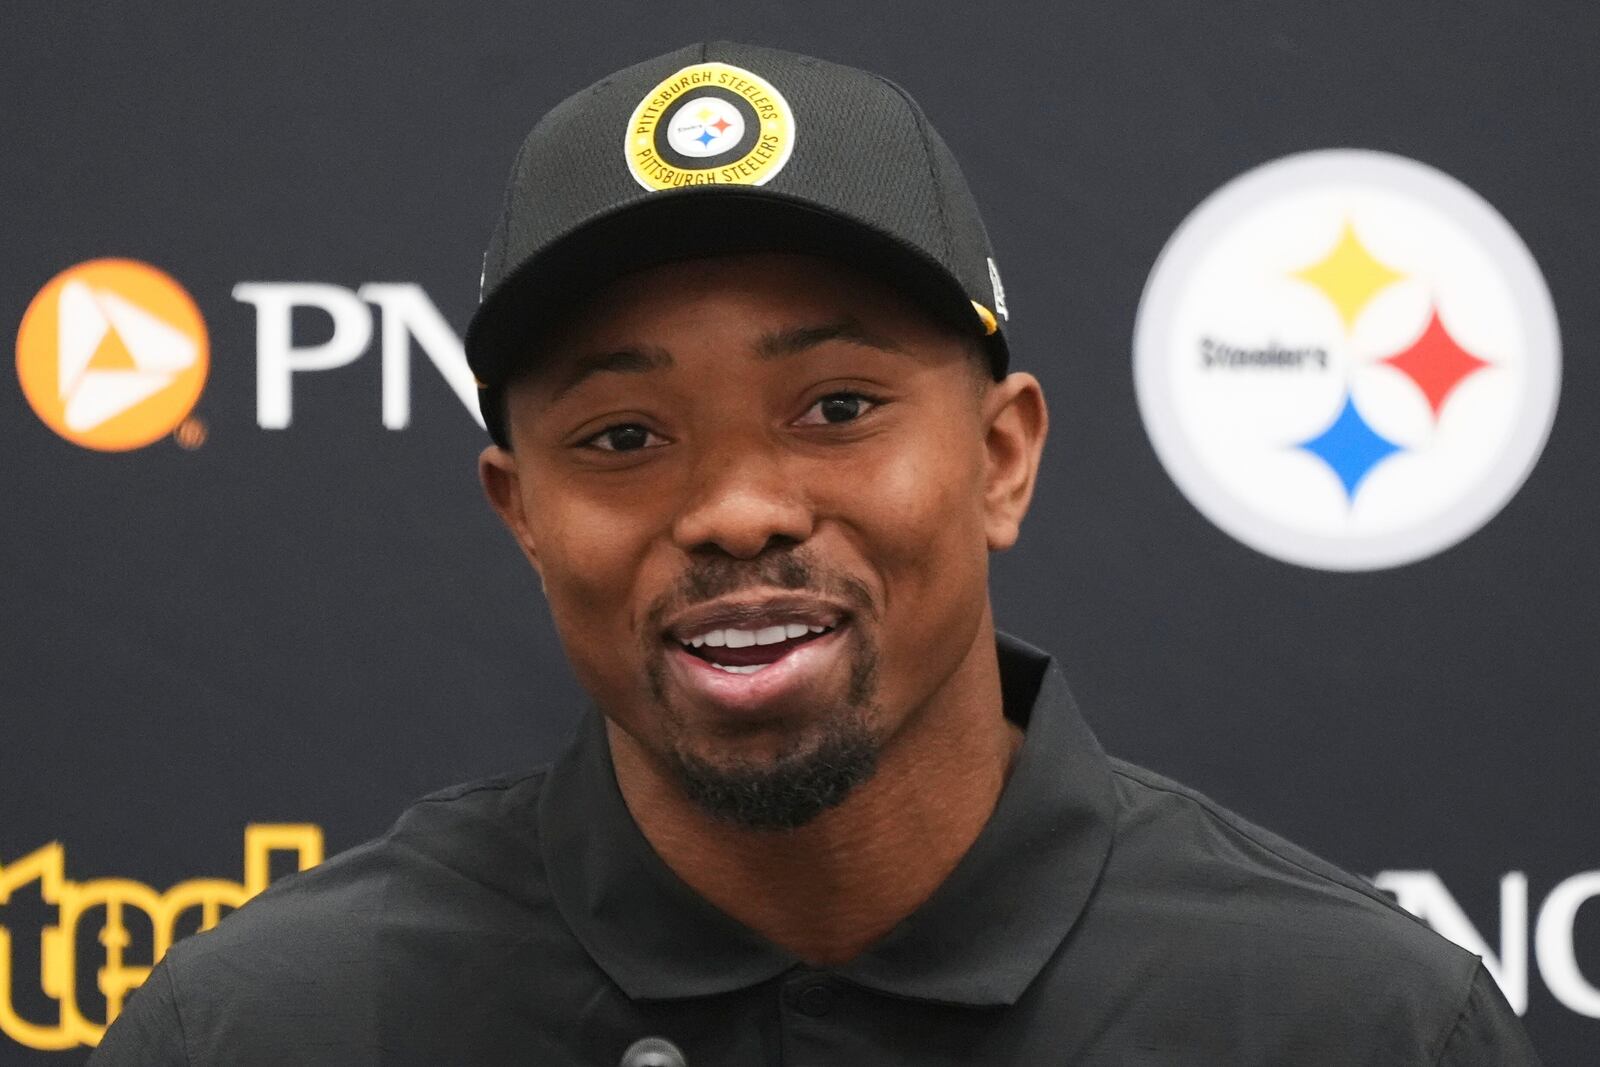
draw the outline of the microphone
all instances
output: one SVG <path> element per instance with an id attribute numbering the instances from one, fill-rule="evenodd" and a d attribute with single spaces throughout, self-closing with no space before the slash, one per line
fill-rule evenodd
<path id="1" fill-rule="evenodd" d="M 660 1037 L 647 1037 L 637 1041 L 626 1050 L 618 1067 L 687 1067 L 687 1062 L 683 1053 L 670 1041 Z"/>

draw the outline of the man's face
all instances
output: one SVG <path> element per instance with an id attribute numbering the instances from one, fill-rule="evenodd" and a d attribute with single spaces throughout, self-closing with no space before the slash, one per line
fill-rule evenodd
<path id="1" fill-rule="evenodd" d="M 488 493 L 541 575 L 555 625 L 579 679 L 611 721 L 710 810 L 748 826 L 796 826 L 839 800 L 871 773 L 881 748 L 942 697 L 987 630 L 987 553 L 1012 541 L 1023 507 L 995 488 L 994 421 L 1015 381 L 987 386 L 969 346 L 873 281 L 830 262 L 803 256 L 765 254 L 698 259 L 631 275 L 593 298 L 553 340 L 536 375 L 512 387 L 507 399 L 513 450 L 486 449 L 482 466 Z"/>

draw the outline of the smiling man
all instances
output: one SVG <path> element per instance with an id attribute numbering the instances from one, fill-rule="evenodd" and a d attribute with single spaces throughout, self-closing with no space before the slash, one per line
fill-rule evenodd
<path id="1" fill-rule="evenodd" d="M 988 557 L 1015 543 L 1034 487 L 1048 420 L 1038 381 L 1009 369 L 1006 300 L 978 211 L 950 153 L 903 91 L 870 74 L 765 48 L 697 44 L 617 73 L 556 107 L 531 131 L 516 161 L 467 345 L 493 440 L 478 463 L 487 496 L 539 576 L 564 649 L 594 703 L 571 746 L 551 767 L 457 787 L 417 803 L 385 837 L 277 885 L 215 929 L 170 951 L 101 1045 L 96 1064 L 522 1064 L 862 1065 L 881 1064 L 1536 1064 L 1536 1058 L 1485 968 L 1361 882 L 1180 786 L 1101 752 L 1048 655 L 994 631 L 988 588 Z"/>
<path id="2" fill-rule="evenodd" d="M 631 274 L 595 294 L 544 347 L 545 356 L 505 391 L 508 446 L 486 449 L 481 466 L 490 497 L 539 573 L 570 660 L 607 719 L 607 742 L 623 799 L 658 855 L 704 898 L 805 960 L 839 963 L 853 958 L 928 898 L 968 849 L 989 816 L 1023 735 L 999 711 L 1000 680 L 987 594 L 987 553 L 1013 543 L 1033 484 L 1046 415 L 1037 381 L 1022 373 L 993 384 L 976 328 L 963 336 L 849 265 L 805 255 L 763 253 L 699 258 Z"/>

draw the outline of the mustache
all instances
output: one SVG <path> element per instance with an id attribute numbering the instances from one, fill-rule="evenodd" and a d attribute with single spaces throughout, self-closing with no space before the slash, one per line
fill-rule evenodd
<path id="1" fill-rule="evenodd" d="M 869 614 L 876 612 L 872 596 L 865 584 L 853 577 L 822 566 L 805 549 L 786 549 L 762 554 L 747 561 L 726 556 L 696 558 L 670 591 L 657 600 L 649 612 L 653 631 L 659 631 L 663 621 L 670 612 L 753 588 L 773 588 L 814 593 L 820 597 L 845 603 L 854 613 Z"/>

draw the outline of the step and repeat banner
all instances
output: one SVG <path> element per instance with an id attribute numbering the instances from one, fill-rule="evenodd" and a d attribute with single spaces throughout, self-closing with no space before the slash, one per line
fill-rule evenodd
<path id="1" fill-rule="evenodd" d="M 450 783 L 551 759 L 583 706 L 525 564 L 480 497 L 473 462 L 485 441 L 461 344 L 505 173 L 523 133 L 548 106 L 614 69 L 694 40 L 733 36 L 883 72 L 915 94 L 954 147 L 985 210 L 1005 280 L 1016 365 L 1042 378 L 1054 415 L 1044 474 L 1021 547 L 994 562 L 999 624 L 1057 654 L 1107 749 L 1191 784 L 1377 884 L 1429 924 L 1483 957 L 1550 1064 L 1594 1063 L 1600 1043 L 1600 569 L 1600 379 L 1600 99 L 1594 92 L 1600 17 L 1579 6 L 1145 2 L 1112 5 L 741 4 L 202 4 L 20 3 L 0 12 L 0 320 L 15 342 L 0 390 L 0 1064 L 80 1064 L 160 954 L 280 878 L 381 832 L 409 800 Z"/>

